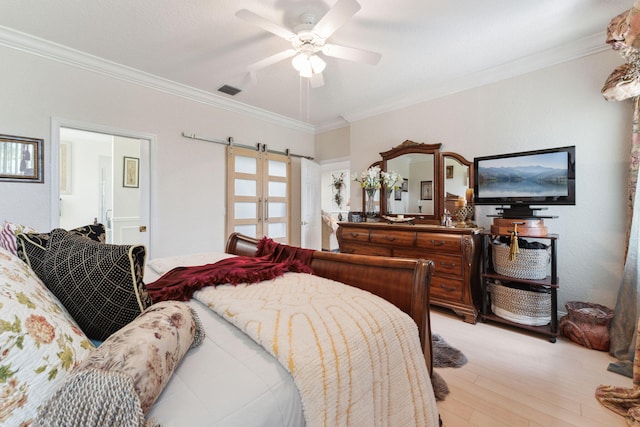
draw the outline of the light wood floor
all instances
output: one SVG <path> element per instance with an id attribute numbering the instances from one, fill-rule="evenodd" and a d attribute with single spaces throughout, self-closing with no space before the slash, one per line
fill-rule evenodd
<path id="1" fill-rule="evenodd" d="M 432 308 L 432 332 L 441 335 L 448 343 L 462 351 L 468 357 L 468 363 L 461 368 L 442 368 L 437 370 L 448 384 L 450 392 L 445 401 L 437 403 L 445 427 L 468 426 L 515 427 L 519 426 L 542 427 L 558 426 L 601 427 L 626 427 L 624 419 L 601 406 L 594 396 L 595 388 L 601 384 L 631 387 L 631 379 L 605 370 L 609 363 L 616 360 L 604 352 L 590 350 L 560 337 L 556 343 L 550 343 L 546 337 L 492 323 L 467 324 L 449 310 Z"/>

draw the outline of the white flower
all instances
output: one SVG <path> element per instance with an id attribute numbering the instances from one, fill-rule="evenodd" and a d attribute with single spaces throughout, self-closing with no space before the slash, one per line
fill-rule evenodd
<path id="1" fill-rule="evenodd" d="M 404 178 L 396 172 L 392 171 L 390 172 L 383 172 L 381 173 L 383 181 L 385 186 L 388 190 L 395 189 L 399 189 Z"/>
<path id="2" fill-rule="evenodd" d="M 352 180 L 360 183 L 361 188 L 368 190 L 376 190 L 381 188 L 381 181 L 382 179 L 380 166 L 372 166 L 366 171 L 361 174 L 359 178 L 357 174 L 352 175 Z"/>

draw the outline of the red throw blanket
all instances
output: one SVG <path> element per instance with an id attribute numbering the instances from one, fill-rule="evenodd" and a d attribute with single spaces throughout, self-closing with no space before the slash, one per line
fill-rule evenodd
<path id="1" fill-rule="evenodd" d="M 314 250 L 300 248 L 276 243 L 271 239 L 264 237 L 258 242 L 256 257 L 239 256 L 225 259 L 212 264 L 187 267 L 177 267 L 166 273 L 154 282 L 146 285 L 149 295 L 154 303 L 170 300 L 186 301 L 190 299 L 194 292 L 206 286 L 229 283 L 235 285 L 242 283 L 254 283 L 275 278 L 289 271 L 292 272 L 313 273 L 310 264 Z"/>

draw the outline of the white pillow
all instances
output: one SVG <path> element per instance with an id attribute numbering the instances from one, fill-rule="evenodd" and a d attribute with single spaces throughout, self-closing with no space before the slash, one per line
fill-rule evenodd
<path id="1" fill-rule="evenodd" d="M 160 276 L 166 273 L 175 267 L 184 266 L 195 266 L 211 264 L 227 258 L 233 257 L 236 255 L 218 252 L 206 252 L 202 253 L 199 253 L 161 258 L 156 258 L 147 262 L 147 267 Z M 146 279 L 145 283 L 150 283 Z"/>
<path id="2" fill-rule="evenodd" d="M 2 396 L 2 411 L 0 411 L 0 425 L 30 425 L 35 418 L 39 407 L 53 394 L 69 374 L 72 369 L 89 356 L 94 347 L 58 300 L 48 291 L 41 281 L 25 263 L 5 249 L 0 248 L 0 356 L 0 370 L 3 374 L 3 382 L 0 382 L 0 396 Z"/>

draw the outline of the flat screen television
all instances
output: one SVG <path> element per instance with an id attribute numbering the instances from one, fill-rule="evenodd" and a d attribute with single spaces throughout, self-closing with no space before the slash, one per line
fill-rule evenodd
<path id="1" fill-rule="evenodd" d="M 536 217 L 536 211 L 543 209 L 548 205 L 575 205 L 575 145 L 555 148 L 478 157 L 474 158 L 474 203 L 478 205 L 500 205 L 501 216 L 508 218 L 529 218 Z"/>

